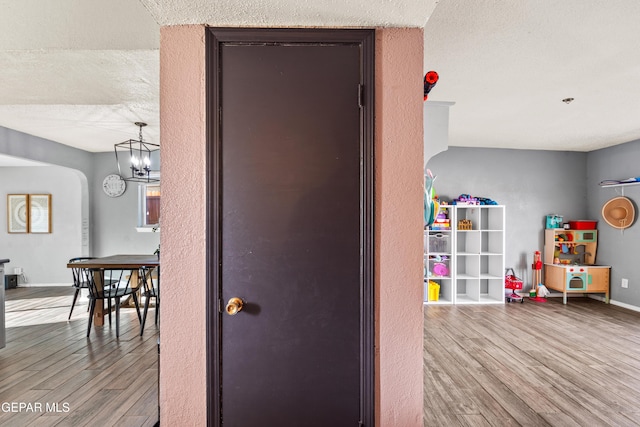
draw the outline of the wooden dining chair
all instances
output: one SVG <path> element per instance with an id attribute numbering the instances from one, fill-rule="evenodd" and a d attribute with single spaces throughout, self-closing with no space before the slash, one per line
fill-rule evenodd
<path id="1" fill-rule="evenodd" d="M 73 310 L 78 297 L 82 289 L 88 289 L 88 284 L 83 278 L 80 271 L 82 267 L 75 267 L 70 270 L 72 270 L 73 282 L 72 287 L 74 287 L 75 291 L 69 315 L 68 320 L 70 320 L 72 316 Z M 76 263 L 80 261 L 95 259 L 95 257 L 77 257 L 69 260 L 69 263 Z M 89 310 L 89 305 L 86 309 Z"/>
<path id="2" fill-rule="evenodd" d="M 137 295 L 138 290 L 138 282 L 132 283 L 132 275 L 130 270 L 98 268 L 85 268 L 80 271 L 83 278 L 88 284 L 90 303 L 90 312 L 87 333 L 87 337 L 89 337 L 94 313 L 97 301 L 102 300 L 107 300 L 108 308 L 109 324 L 111 324 L 111 300 L 113 299 L 115 303 L 116 321 L 116 337 L 119 337 L 120 303 L 121 298 L 130 295 L 134 302 L 139 322 L 142 322 Z"/>

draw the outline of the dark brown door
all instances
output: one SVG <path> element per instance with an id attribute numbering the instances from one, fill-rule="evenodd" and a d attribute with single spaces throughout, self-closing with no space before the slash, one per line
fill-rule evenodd
<path id="1" fill-rule="evenodd" d="M 371 99 L 365 99 L 366 88 L 371 98 L 372 31 L 264 30 L 212 30 L 208 41 L 211 133 L 210 220 L 209 346 L 210 424 L 229 426 L 372 426 L 373 327 L 372 310 L 372 184 Z M 235 296 L 245 303 L 239 313 L 229 316 L 224 307 Z"/>

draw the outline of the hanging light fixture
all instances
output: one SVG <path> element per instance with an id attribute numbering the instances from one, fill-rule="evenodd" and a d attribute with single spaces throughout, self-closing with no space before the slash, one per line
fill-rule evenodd
<path id="1" fill-rule="evenodd" d="M 136 182 L 159 182 L 159 170 L 152 170 L 152 161 L 160 161 L 158 155 L 152 160 L 152 153 L 159 151 L 159 145 L 143 141 L 142 130 L 147 124 L 143 122 L 135 122 L 135 125 L 139 127 L 139 136 L 138 140 L 131 139 L 114 145 L 114 149 L 119 173 L 123 177 L 125 181 Z M 127 176 L 122 174 L 118 153 L 128 153 L 130 174 Z"/>

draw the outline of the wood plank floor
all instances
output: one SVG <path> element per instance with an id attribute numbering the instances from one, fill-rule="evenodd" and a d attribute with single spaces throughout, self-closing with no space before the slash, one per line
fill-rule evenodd
<path id="1" fill-rule="evenodd" d="M 71 321 L 67 320 L 74 290 L 70 287 L 20 287 L 6 291 L 6 310 L 7 344 L 0 352 L 0 426 L 105 426 L 153 426 L 158 419 L 157 344 L 158 330 L 154 322 L 155 311 L 149 310 L 143 338 L 139 336 L 139 323 L 134 309 L 121 309 L 120 338 L 115 338 L 115 312 L 111 328 L 106 319 L 104 327 L 93 327 L 90 337 L 86 337 L 88 315 L 86 297 L 78 300 Z"/>
<path id="2" fill-rule="evenodd" d="M 586 298 L 571 298 L 565 307 L 558 298 L 551 298 L 545 303 L 526 302 L 495 305 L 424 306 L 424 426 L 640 426 L 640 313 Z"/>

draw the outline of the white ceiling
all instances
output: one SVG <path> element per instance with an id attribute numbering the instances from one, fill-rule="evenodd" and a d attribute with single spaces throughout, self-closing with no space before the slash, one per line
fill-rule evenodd
<path id="1" fill-rule="evenodd" d="M 137 0 L 0 0 L 0 122 L 0 126 L 6 127 L 90 151 L 111 151 L 115 143 L 137 137 L 138 129 L 133 122 L 142 121 L 149 123 L 143 134 L 150 143 L 159 140 L 159 26 L 144 6 Z"/>
<path id="2" fill-rule="evenodd" d="M 457 102 L 450 112 L 450 145 L 458 146 L 587 151 L 614 145 L 640 138 L 640 0 L 601 1 L 597 0 L 524 0 L 512 1 L 490 0 L 443 0 L 436 7 L 425 28 L 425 69 L 438 71 L 440 79 L 428 99 Z M 576 99 L 567 105 L 560 100 L 570 97 Z"/>
<path id="3" fill-rule="evenodd" d="M 509 2 L 491 0 L 255 0 L 246 3 L 235 0 L 0 0 L 0 117 L 0 125 L 90 151 L 112 151 L 114 143 L 137 137 L 136 120 L 150 124 L 143 130 L 146 141 L 159 143 L 159 25 L 202 23 L 214 26 L 335 27 L 371 27 L 384 26 L 425 28 L 425 71 L 436 70 L 441 78 L 429 95 L 429 100 L 455 102 L 450 115 L 450 146 L 590 151 L 640 138 L 640 1 L 562 0 L 522 0 Z M 560 101 L 568 96 L 576 99 L 568 105 Z"/>

